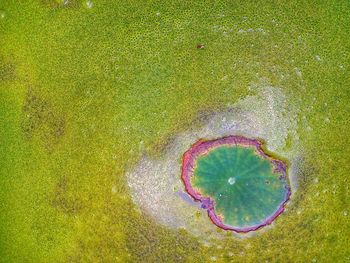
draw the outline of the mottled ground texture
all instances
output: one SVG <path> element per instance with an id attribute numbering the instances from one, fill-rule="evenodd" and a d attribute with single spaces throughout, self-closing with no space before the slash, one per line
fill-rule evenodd
<path id="1" fill-rule="evenodd" d="M 0 0 L 0 262 L 305 262 L 350 262 L 350 207 L 349 203 L 350 121 L 350 5 L 349 1 L 274 1 L 122 1 L 100 0 L 85 1 L 73 0 Z M 191 233 L 187 220 L 180 228 L 162 222 L 163 217 L 157 217 L 157 207 L 142 207 L 155 202 L 139 199 L 144 193 L 142 188 L 129 189 L 127 174 L 143 160 L 157 160 L 161 168 L 164 152 L 180 152 L 167 150 L 173 139 L 204 124 L 213 116 L 242 101 L 249 120 L 249 105 L 255 106 L 254 96 L 263 96 L 262 87 L 273 87 L 273 94 L 293 107 L 293 118 L 288 107 L 276 117 L 281 128 L 285 117 L 295 132 L 269 131 L 279 144 L 276 153 L 296 145 L 297 170 L 293 195 L 287 210 L 266 230 L 245 238 L 233 236 L 214 228 L 218 236 L 204 242 L 205 233 Z M 253 122 L 261 127 L 272 118 L 267 114 Z M 241 119 L 239 107 L 223 116 Z M 168 210 L 166 215 L 181 215 L 183 210 L 174 210 Z M 154 175 L 168 182 L 168 173 Z M 180 180 L 173 176 L 174 184 L 181 187 Z M 153 184 L 147 183 L 152 197 Z M 174 156 L 173 161 L 181 160 L 181 156 Z M 273 104 L 267 97 L 268 109 Z M 188 143 L 197 141 L 195 135 Z M 188 204 L 192 211 L 197 208 Z M 145 173 L 152 171 L 152 165 Z"/>

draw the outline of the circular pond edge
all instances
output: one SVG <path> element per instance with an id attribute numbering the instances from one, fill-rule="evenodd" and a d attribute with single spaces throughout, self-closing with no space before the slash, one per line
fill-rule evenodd
<path id="1" fill-rule="evenodd" d="M 262 223 L 248 227 L 241 228 L 225 225 L 219 215 L 215 214 L 214 201 L 209 197 L 205 197 L 193 188 L 190 181 L 194 171 L 197 158 L 208 153 L 211 150 L 220 146 L 227 145 L 233 145 L 247 147 L 255 147 L 259 155 L 265 159 L 269 160 L 273 164 L 275 173 L 279 173 L 283 179 L 287 179 L 287 167 L 286 163 L 273 157 L 264 151 L 262 147 L 263 142 L 257 139 L 252 139 L 242 136 L 234 135 L 224 137 L 212 140 L 207 140 L 201 139 L 194 144 L 183 154 L 181 174 L 181 177 L 185 187 L 186 192 L 195 200 L 200 202 L 202 208 L 207 210 L 209 218 L 215 225 L 224 230 L 230 230 L 239 233 L 246 233 L 257 230 L 267 225 L 270 225 L 285 209 L 285 207 L 291 196 L 291 189 L 289 185 L 289 180 L 287 180 L 288 184 L 286 187 L 286 193 L 285 197 L 274 214 L 265 219 Z"/>

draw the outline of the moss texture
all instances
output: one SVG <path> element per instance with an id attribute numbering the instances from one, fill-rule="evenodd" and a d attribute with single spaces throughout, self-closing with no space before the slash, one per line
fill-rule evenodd
<path id="1" fill-rule="evenodd" d="M 303 1 L 120 1 L 77 1 L 43 0 L 15 1 L 0 1 L 0 262 L 240 262 L 350 262 L 349 156 L 350 42 L 350 6 L 348 1 L 325 2 Z M 275 227 L 256 236 L 240 240 L 230 236 L 209 246 L 184 231 L 165 228 L 140 213 L 131 200 L 125 180 L 125 172 L 137 162 L 142 151 L 156 154 L 172 135 L 189 128 L 199 112 L 219 110 L 250 93 L 249 84 L 262 82 L 282 88 L 299 110 L 300 128 L 298 132 L 303 150 L 298 189 L 294 197 L 294 203 L 283 218 L 283 227 Z"/>

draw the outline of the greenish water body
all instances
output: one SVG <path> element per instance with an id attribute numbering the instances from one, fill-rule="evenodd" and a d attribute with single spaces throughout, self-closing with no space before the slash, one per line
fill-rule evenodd
<path id="1" fill-rule="evenodd" d="M 281 206 L 288 198 L 288 183 L 286 177 L 282 177 L 280 173 L 275 171 L 275 165 L 268 159 L 262 157 L 253 147 L 235 146 L 228 146 L 224 145 L 213 149 L 198 158 L 192 178 L 191 183 L 195 189 L 203 196 L 208 197 L 214 202 L 214 209 L 216 214 L 221 220 L 224 228 L 232 229 L 239 229 L 246 232 L 270 223 L 281 211 Z"/>

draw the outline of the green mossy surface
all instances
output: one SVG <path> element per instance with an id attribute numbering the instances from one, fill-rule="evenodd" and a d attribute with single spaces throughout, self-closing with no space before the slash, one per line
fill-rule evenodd
<path id="1" fill-rule="evenodd" d="M 271 162 L 271 160 L 265 159 L 257 153 L 256 149 L 252 147 L 232 146 L 222 146 L 212 149 L 208 154 L 198 157 L 191 183 L 196 190 L 200 192 L 203 197 L 210 197 L 214 202 L 215 214 L 222 216 L 222 222 L 228 226 L 242 229 L 264 224 L 267 219 L 275 214 L 282 204 L 286 201 L 287 191 L 287 183 L 286 179 L 280 179 L 281 173 L 274 172 L 275 167 Z"/>
<path id="2" fill-rule="evenodd" d="M 276 2 L 256 1 L 94 1 L 91 9 L 85 1 L 72 1 L 68 6 L 57 0 L 35 0 L 23 1 L 1 0 L 0 8 L 0 262 L 203 262 L 214 260 L 221 262 L 350 262 L 349 156 L 350 44 L 350 6 L 348 1 L 325 2 L 301 1 Z M 185 231 L 167 229 L 139 213 L 132 202 L 125 180 L 125 172 L 137 162 L 142 151 L 153 153 L 174 134 L 189 128 L 199 111 L 222 109 L 250 93 L 249 84 L 262 82 L 280 87 L 299 110 L 299 135 L 302 148 L 298 191 L 294 195 L 293 204 L 274 227 L 254 237 L 239 240 L 230 236 L 208 247 Z M 204 44 L 204 49 L 196 49 L 197 44 Z"/>

